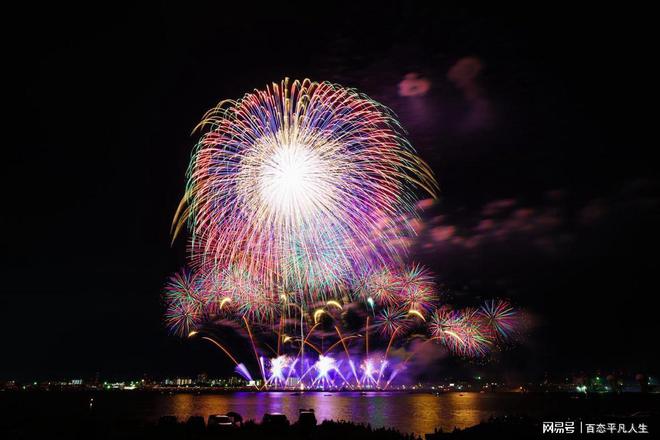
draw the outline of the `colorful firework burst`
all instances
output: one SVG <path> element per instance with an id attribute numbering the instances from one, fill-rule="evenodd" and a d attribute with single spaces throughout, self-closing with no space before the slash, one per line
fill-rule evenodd
<path id="1" fill-rule="evenodd" d="M 253 278 L 249 272 L 242 268 L 236 266 L 232 266 L 222 271 L 222 276 L 221 291 L 231 300 L 227 305 L 238 311 L 239 315 L 257 323 L 271 323 L 275 322 L 279 308 L 279 298 L 275 292 L 263 288 L 258 281 Z"/>
<path id="2" fill-rule="evenodd" d="M 509 339 L 516 330 L 519 322 L 519 313 L 508 301 L 501 299 L 493 299 L 485 302 L 478 311 L 485 318 L 488 323 L 496 332 L 497 336 L 501 339 Z"/>
<path id="3" fill-rule="evenodd" d="M 407 310 L 399 307 L 387 307 L 380 310 L 375 319 L 375 327 L 382 336 L 391 336 L 396 332 L 400 334 L 405 332 L 408 326 L 408 320 L 407 322 L 408 315 Z"/>
<path id="4" fill-rule="evenodd" d="M 422 189 L 434 195 L 436 184 L 430 168 L 421 160 L 403 136 L 403 131 L 390 110 L 356 91 L 325 82 L 285 81 L 248 94 L 238 101 L 223 101 L 206 115 L 200 126 L 207 130 L 195 149 L 189 169 L 187 189 L 175 219 L 175 235 L 187 220 L 191 235 L 192 260 L 222 266 L 239 265 L 256 277 L 264 288 L 276 290 L 283 280 L 299 282 L 298 288 L 315 297 L 325 292 L 317 286 L 334 286 L 348 275 L 350 279 L 375 263 L 400 262 L 400 250 L 386 245 L 394 240 L 390 232 L 380 233 L 383 223 L 391 223 L 390 218 L 415 216 L 415 191 Z M 396 234 L 412 234 L 409 226 L 407 230 L 397 229 Z"/>
<path id="5" fill-rule="evenodd" d="M 473 308 L 467 308 L 462 310 L 463 320 L 462 331 L 460 334 L 462 343 L 458 354 L 465 357 L 477 358 L 485 356 L 490 351 L 493 341 L 493 330 L 488 325 L 486 321 L 482 319 L 477 310 Z"/>
<path id="6" fill-rule="evenodd" d="M 402 302 L 408 310 L 416 311 L 423 315 L 433 309 L 433 305 L 437 299 L 436 286 L 430 273 L 427 269 L 420 265 L 414 265 L 405 270 L 400 277 L 400 284 L 401 286 L 400 295 Z"/>
<path id="7" fill-rule="evenodd" d="M 365 301 L 370 297 L 376 303 L 385 306 L 393 305 L 399 303 L 399 294 L 401 290 L 401 279 L 393 271 L 386 267 L 371 270 L 365 277 L 361 278 L 355 289 L 355 293 L 360 300 Z"/>
<path id="8" fill-rule="evenodd" d="M 203 318 L 205 308 L 204 301 L 199 294 L 199 278 L 192 274 L 193 273 L 184 269 L 170 277 L 165 287 L 165 300 L 166 304 L 165 321 L 171 332 L 175 333 L 181 336 L 188 335 L 190 331 L 194 330 Z"/>
<path id="9" fill-rule="evenodd" d="M 464 326 L 464 316 L 458 311 L 450 309 L 446 307 L 440 307 L 432 314 L 429 326 L 429 330 L 432 336 L 447 347 L 451 351 L 455 353 L 460 353 L 464 344 L 463 338 Z"/>

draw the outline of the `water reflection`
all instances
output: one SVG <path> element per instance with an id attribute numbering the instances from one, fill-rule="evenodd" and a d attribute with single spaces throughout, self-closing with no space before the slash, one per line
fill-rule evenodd
<path id="1" fill-rule="evenodd" d="M 326 419 L 348 420 L 360 423 L 370 424 L 374 427 L 394 427 L 402 431 L 420 434 L 431 432 L 437 427 L 447 430 L 472 426 L 492 415 L 502 414 L 501 407 L 493 402 L 489 395 L 474 393 L 449 393 L 436 396 L 428 394 L 380 393 L 334 393 L 312 392 L 300 394 L 281 392 L 239 392 L 231 394 L 208 394 L 204 395 L 180 394 L 160 396 L 151 416 L 155 418 L 167 414 L 175 415 L 181 420 L 185 420 L 192 415 L 200 415 L 206 417 L 211 414 L 235 411 L 241 414 L 245 420 L 249 419 L 260 420 L 266 412 L 284 413 L 292 421 L 297 420 L 299 408 L 314 408 L 318 421 Z"/>
<path id="2" fill-rule="evenodd" d="M 1 419 L 11 420 L 16 426 L 43 423 L 46 419 L 73 426 L 90 415 L 89 400 L 94 397 L 93 418 L 111 424 L 127 421 L 139 422 L 156 421 L 163 415 L 174 415 L 183 422 L 191 415 L 200 415 L 206 418 L 211 414 L 236 411 L 246 419 L 261 420 L 265 412 L 282 412 L 292 421 L 297 420 L 299 408 L 314 408 L 318 419 L 350 420 L 355 422 L 395 428 L 403 432 L 422 434 L 431 432 L 437 427 L 449 432 L 455 427 L 466 428 L 492 416 L 523 414 L 536 419 L 545 419 L 548 414 L 579 414 L 589 418 L 607 417 L 611 414 L 631 414 L 637 412 L 657 411 L 659 395 L 630 393 L 576 399 L 569 393 L 450 393 L 440 395 L 395 393 L 306 393 L 301 395 L 286 393 L 183 394 L 162 394 L 154 392 L 20 392 L 0 393 Z"/>

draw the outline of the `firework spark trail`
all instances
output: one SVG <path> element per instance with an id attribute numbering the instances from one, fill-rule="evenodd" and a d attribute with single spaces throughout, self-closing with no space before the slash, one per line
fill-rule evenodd
<path id="1" fill-rule="evenodd" d="M 246 317 L 244 315 L 243 320 L 245 323 L 252 346 L 254 352 L 255 358 L 259 366 L 262 377 L 265 385 L 266 383 L 266 379 L 262 364 L 260 360 L 251 330 L 248 321 Z"/>
<path id="2" fill-rule="evenodd" d="M 331 352 L 334 348 L 340 344 L 342 344 L 347 340 L 357 338 L 359 337 L 356 335 L 351 335 L 343 338 L 335 342 L 326 349 L 325 349 L 323 353 L 324 355 Z"/>
<path id="3" fill-rule="evenodd" d="M 288 383 L 292 373 L 295 371 L 295 367 L 299 359 L 297 358 L 293 360 L 293 361 L 289 367 L 288 373 L 285 382 L 285 384 Z"/>
<path id="4" fill-rule="evenodd" d="M 383 389 L 387 389 L 393 380 L 394 380 L 401 370 L 401 369 L 398 368 L 393 370 L 390 376 Z"/>
<path id="5" fill-rule="evenodd" d="M 360 279 L 356 287 L 356 294 L 365 300 L 371 297 L 375 301 L 381 304 L 388 305 L 395 305 L 398 301 L 398 295 L 401 289 L 401 280 L 387 267 L 380 268 L 371 270 L 368 274 Z"/>
<path id="6" fill-rule="evenodd" d="M 369 353 L 369 321 L 370 317 L 368 315 L 366 319 L 365 332 L 365 345 L 366 355 L 368 359 Z"/>
<path id="7" fill-rule="evenodd" d="M 247 369 L 244 364 L 241 363 L 235 367 L 235 372 L 249 382 L 253 382 L 252 376 L 251 375 Z M 258 387 L 255 383 L 255 388 L 259 389 L 258 388 Z"/>
<path id="8" fill-rule="evenodd" d="M 277 342 L 277 356 L 279 357 L 281 352 L 282 334 L 282 330 L 284 323 L 284 316 L 283 314 L 280 318 L 280 322 L 279 323 L 277 337 L 278 337 Z"/>
<path id="9" fill-rule="evenodd" d="M 268 378 L 267 383 L 273 383 L 282 385 L 285 381 L 284 374 L 284 370 L 288 367 L 289 361 L 288 356 L 278 356 L 270 360 L 270 373 Z"/>
<path id="10" fill-rule="evenodd" d="M 337 301 L 333 300 L 328 300 L 326 304 L 329 306 L 333 306 L 338 308 L 339 310 L 343 310 L 343 308 L 342 304 Z"/>
<path id="11" fill-rule="evenodd" d="M 202 336 L 202 338 L 211 342 L 219 348 L 234 362 L 237 367 L 239 366 L 239 363 L 231 353 L 223 345 L 211 338 L 206 336 Z"/>
<path id="12" fill-rule="evenodd" d="M 342 344 L 348 360 L 350 367 L 355 379 L 358 384 L 360 383 L 355 367 L 350 357 L 350 355 L 347 347 L 345 342 L 345 338 L 343 337 L 339 328 L 339 327 L 335 326 L 335 330 L 336 330 Z"/>
<path id="13" fill-rule="evenodd" d="M 399 329 L 399 327 L 397 327 L 393 332 L 391 336 L 385 352 L 385 359 L 386 361 L 391 347 L 394 340 L 394 338 Z"/>
<path id="14" fill-rule="evenodd" d="M 378 373 L 378 376 L 375 384 L 377 389 L 378 387 L 379 389 L 380 385 L 381 379 L 385 370 L 388 365 L 387 361 L 384 357 L 381 361 L 380 366 Z"/>

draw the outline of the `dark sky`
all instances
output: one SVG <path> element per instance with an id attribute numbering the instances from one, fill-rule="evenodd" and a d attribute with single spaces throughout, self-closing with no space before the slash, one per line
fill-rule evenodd
<path id="1" fill-rule="evenodd" d="M 660 198 L 657 164 L 648 152 L 658 143 L 648 133 L 656 102 L 650 95 L 650 27 L 641 12 L 597 9 L 444 9 L 387 2 L 314 6 L 307 2 L 270 5 L 125 8 L 29 8 L 7 17 L 14 25 L 5 30 L 7 82 L 12 101 L 6 103 L 10 124 L 5 130 L 5 201 L 2 211 L 1 378 L 88 376 L 99 370 L 103 376 L 208 372 L 221 375 L 230 365 L 210 346 L 169 336 L 162 323 L 161 289 L 167 275 L 186 263 L 183 239 L 170 248 L 169 225 L 184 188 L 184 175 L 194 138 L 189 134 L 205 111 L 223 98 L 233 98 L 286 77 L 333 81 L 358 88 L 397 111 L 416 148 L 435 170 L 442 190 L 440 201 L 423 215 L 427 229 L 415 249 L 414 257 L 432 267 L 457 304 L 504 295 L 526 310 L 534 326 L 519 347 L 503 354 L 486 368 L 523 375 L 592 369 L 660 370 L 649 348 L 660 330 L 653 302 L 657 293 Z M 427 95 L 412 99 L 397 95 L 397 84 L 412 71 L 432 82 Z M 474 78 L 447 74 L 464 58 L 481 69 Z"/>

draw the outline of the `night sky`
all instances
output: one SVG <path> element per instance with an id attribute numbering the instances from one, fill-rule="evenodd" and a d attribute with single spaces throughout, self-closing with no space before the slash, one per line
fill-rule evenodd
<path id="1" fill-rule="evenodd" d="M 269 6 L 197 6 L 183 9 L 170 5 L 139 9 L 28 8 L 9 17 L 5 71 L 12 102 L 6 102 L 10 124 L 4 128 L 4 201 L 0 223 L 2 227 L 1 340 L 0 380 L 102 375 L 106 377 L 230 372 L 231 364 L 209 344 L 170 337 L 162 322 L 161 288 L 167 276 L 185 264 L 185 239 L 170 246 L 170 223 L 184 188 L 184 176 L 195 137 L 189 134 L 206 110 L 222 99 L 236 97 L 284 77 L 328 80 L 357 88 L 394 109 L 416 148 L 435 170 L 441 189 L 440 201 L 422 215 L 427 228 L 413 249 L 413 258 L 431 266 L 454 304 L 473 304 L 486 297 L 505 296 L 527 311 L 531 327 L 518 347 L 500 354 L 487 367 L 454 363 L 435 366 L 444 375 L 477 369 L 519 377 L 597 369 L 658 372 L 660 365 L 650 349 L 660 330 L 656 300 L 659 263 L 660 190 L 649 122 L 656 101 L 650 95 L 650 27 L 632 12 L 595 9 L 437 9 L 386 1 L 371 5 L 347 4 L 274 3 Z M 401 97 L 397 85 L 412 71 L 431 82 L 431 89 L 422 97 Z"/>

